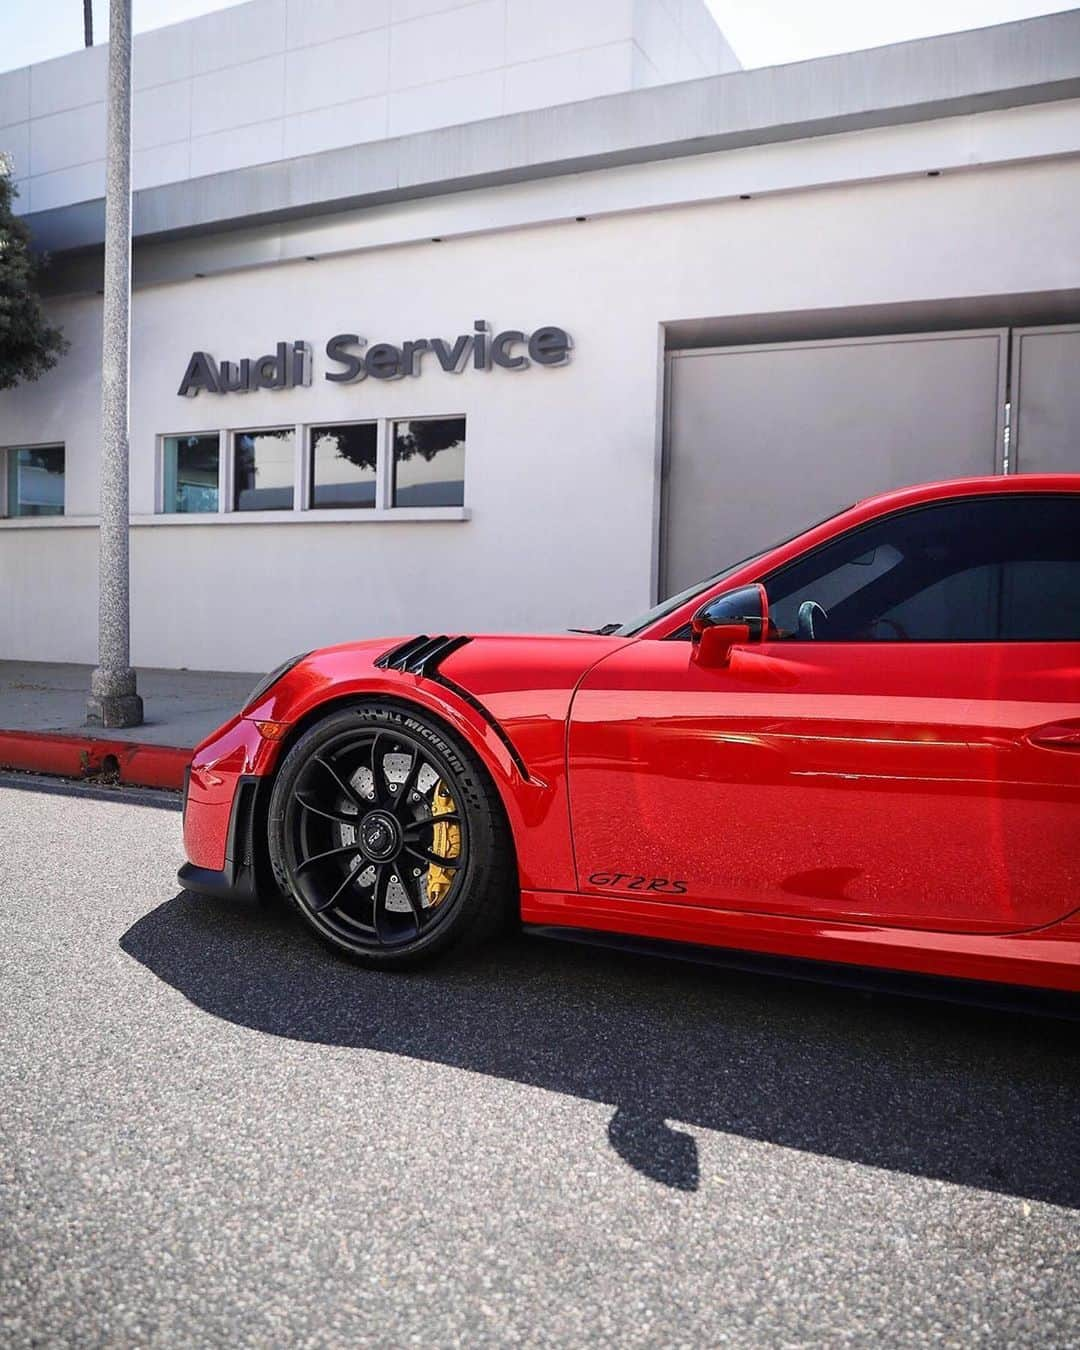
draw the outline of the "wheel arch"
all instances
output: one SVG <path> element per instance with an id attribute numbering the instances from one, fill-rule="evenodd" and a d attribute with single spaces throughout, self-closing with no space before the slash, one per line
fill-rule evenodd
<path id="1" fill-rule="evenodd" d="M 516 883 L 520 886 L 519 863 L 522 831 L 526 828 L 520 798 L 521 791 L 536 788 L 529 779 L 523 778 L 516 759 L 507 749 L 495 727 L 463 700 L 461 710 L 445 707 L 439 699 L 413 697 L 411 691 L 357 687 L 322 699 L 305 709 L 289 727 L 287 734 L 281 740 L 272 768 L 265 781 L 265 789 L 256 795 L 253 809 L 252 838 L 258 842 L 261 863 L 269 870 L 267 831 L 271 787 L 286 757 L 307 731 L 329 716 L 353 706 L 377 703 L 407 714 L 416 713 L 434 723 L 451 741 L 462 745 L 484 774 L 501 809 L 512 852 Z"/>

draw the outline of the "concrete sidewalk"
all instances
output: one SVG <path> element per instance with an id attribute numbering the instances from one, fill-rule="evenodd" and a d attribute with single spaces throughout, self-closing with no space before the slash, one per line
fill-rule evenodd
<path id="1" fill-rule="evenodd" d="M 139 669 L 137 687 L 144 701 L 145 723 L 139 727 L 121 730 L 86 727 L 85 708 L 92 667 L 85 665 L 0 661 L 0 730 L 67 732 L 83 736 L 192 748 L 211 731 L 237 712 L 261 675 L 179 670 Z"/>
<path id="2" fill-rule="evenodd" d="M 179 787 L 190 752 L 207 734 L 238 712 L 260 675 L 151 669 L 138 670 L 138 689 L 144 700 L 145 724 L 128 730 L 85 726 L 85 707 L 91 669 L 88 665 L 0 661 L 0 767 L 79 777 L 107 777 L 145 786 Z"/>

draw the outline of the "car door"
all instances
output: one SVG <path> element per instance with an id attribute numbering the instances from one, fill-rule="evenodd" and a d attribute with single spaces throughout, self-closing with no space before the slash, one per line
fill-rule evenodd
<path id="1" fill-rule="evenodd" d="M 568 745 L 572 826 L 580 890 L 614 896 L 755 912 L 962 932 L 1002 932 L 1039 927 L 1080 908 L 1080 851 L 1074 846 L 1080 811 L 1080 495 L 1011 493 L 945 501 L 897 512 L 861 527 L 764 577 L 770 608 L 770 637 L 760 645 L 736 649 L 729 665 L 710 669 L 695 660 L 687 633 L 627 644 L 600 662 L 583 680 L 572 706 Z"/>

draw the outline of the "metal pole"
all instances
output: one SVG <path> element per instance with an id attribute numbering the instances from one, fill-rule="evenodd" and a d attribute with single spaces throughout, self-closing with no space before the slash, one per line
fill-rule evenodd
<path id="1" fill-rule="evenodd" d="M 84 43 L 86 47 L 93 47 L 93 17 L 92 4 L 93 0 L 83 0 L 84 32 Z"/>
<path id="2" fill-rule="evenodd" d="M 143 709 L 130 659 L 129 528 L 129 402 L 131 262 L 131 0 L 110 0 L 107 119 L 102 378 L 102 421 L 99 548 L 99 663 L 91 677 L 91 691 L 87 703 L 87 722 L 109 727 L 136 726 L 143 722 Z"/>

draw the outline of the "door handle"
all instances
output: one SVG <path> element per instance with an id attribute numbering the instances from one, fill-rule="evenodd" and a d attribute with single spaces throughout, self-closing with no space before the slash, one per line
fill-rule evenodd
<path id="1" fill-rule="evenodd" d="M 1080 720 L 1047 724 L 1029 733 L 1028 738 L 1031 743 L 1041 748 L 1063 751 L 1073 751 L 1080 752 Z"/>

